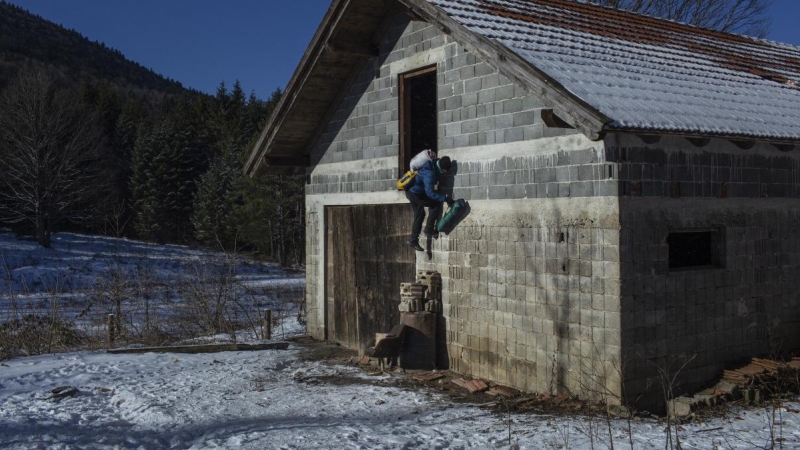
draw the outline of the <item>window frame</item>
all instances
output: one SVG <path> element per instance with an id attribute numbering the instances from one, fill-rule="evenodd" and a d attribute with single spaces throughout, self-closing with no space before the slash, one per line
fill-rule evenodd
<path id="1" fill-rule="evenodd" d="M 434 100 L 434 104 L 437 110 L 434 116 L 435 123 L 434 125 L 437 132 L 437 141 L 438 139 L 438 91 L 437 64 L 434 64 L 398 74 L 398 130 L 399 134 L 398 161 L 398 177 L 402 177 L 405 174 L 407 166 L 413 156 L 405 157 L 410 151 L 410 143 L 411 123 L 408 111 L 410 107 L 410 93 L 406 88 L 406 80 L 419 76 L 434 73 L 434 80 L 437 96 Z"/>
<path id="2" fill-rule="evenodd" d="M 665 240 L 667 244 L 667 265 L 669 272 L 675 272 L 699 270 L 714 269 L 725 269 L 725 237 L 724 228 L 712 228 L 706 227 L 704 228 L 677 228 L 669 230 Z M 670 236 L 685 233 L 708 233 L 710 240 L 710 263 L 706 264 L 690 265 L 686 266 L 672 267 L 671 262 L 669 246 Z"/>

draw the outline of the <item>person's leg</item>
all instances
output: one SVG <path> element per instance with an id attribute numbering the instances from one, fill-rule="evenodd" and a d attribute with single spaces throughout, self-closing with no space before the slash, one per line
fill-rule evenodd
<path id="1" fill-rule="evenodd" d="M 429 236 L 437 237 L 437 233 L 435 228 L 436 224 L 441 217 L 443 208 L 441 203 L 428 199 L 425 205 L 429 208 L 428 215 L 425 226 L 424 233 Z"/>
<path id="2" fill-rule="evenodd" d="M 410 202 L 414 216 L 411 234 L 408 240 L 409 245 L 421 252 L 421 248 L 419 245 L 419 235 L 421 231 L 425 212 L 423 202 L 415 195 L 409 191 L 406 191 L 406 197 Z"/>

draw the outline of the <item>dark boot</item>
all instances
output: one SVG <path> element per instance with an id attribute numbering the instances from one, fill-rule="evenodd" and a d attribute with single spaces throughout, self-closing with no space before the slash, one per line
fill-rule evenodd
<path id="1" fill-rule="evenodd" d="M 409 246 L 417 251 L 424 251 L 424 249 L 420 246 L 419 242 L 418 237 L 413 237 L 415 238 L 411 238 L 406 242 Z"/>

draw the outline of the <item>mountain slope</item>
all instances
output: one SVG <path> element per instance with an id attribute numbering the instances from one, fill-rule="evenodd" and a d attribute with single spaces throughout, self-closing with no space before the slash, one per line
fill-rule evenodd
<path id="1" fill-rule="evenodd" d="M 20 67 L 26 64 L 40 65 L 61 75 L 77 85 L 88 77 L 97 80 L 105 80 L 118 88 L 176 94 L 186 90 L 179 82 L 166 78 L 139 64 L 126 58 L 120 51 L 112 49 L 101 43 L 91 41 L 79 33 L 46 20 L 23 9 L 0 0 L 0 89 L 4 86 Z"/>

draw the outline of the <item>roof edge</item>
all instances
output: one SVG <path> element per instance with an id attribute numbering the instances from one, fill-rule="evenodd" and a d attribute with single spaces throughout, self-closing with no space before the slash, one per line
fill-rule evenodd
<path id="1" fill-rule="evenodd" d="M 351 0 L 333 0 L 329 8 L 286 87 L 281 98 L 266 123 L 244 167 L 244 173 L 252 177 L 256 176 L 264 159 L 272 133 L 287 115 L 287 110 L 293 105 L 296 94 L 301 88 L 319 56 L 322 52 L 322 48 L 330 36 L 341 15 L 346 9 Z"/>
<path id="2" fill-rule="evenodd" d="M 534 95 L 546 100 L 558 116 L 592 140 L 598 140 L 602 138 L 605 126 L 613 120 L 569 91 L 560 83 L 501 43 L 487 38 L 471 31 L 446 14 L 438 7 L 425 0 L 398 0 L 421 19 L 438 27 L 461 43 L 470 45 L 483 60 L 497 69 L 502 74 Z"/>
<path id="3" fill-rule="evenodd" d="M 674 130 L 651 128 L 611 127 L 605 127 L 604 132 L 609 133 L 668 136 L 674 136 L 690 138 L 711 138 L 724 139 L 732 141 L 749 141 L 760 142 L 777 145 L 788 145 L 793 146 L 800 145 L 800 138 L 760 136 L 751 134 L 740 133 L 742 134 L 719 132 L 713 132 L 694 130 Z"/>

